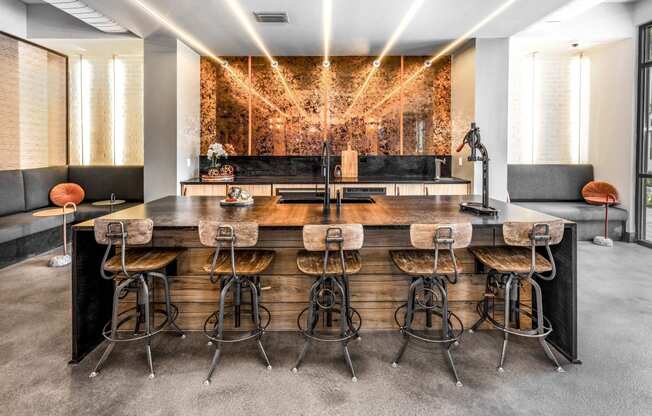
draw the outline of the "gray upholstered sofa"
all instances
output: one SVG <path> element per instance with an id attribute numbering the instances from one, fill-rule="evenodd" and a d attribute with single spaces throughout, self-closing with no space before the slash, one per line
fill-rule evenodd
<path id="1" fill-rule="evenodd" d="M 72 182 L 79 184 L 85 190 L 85 198 L 74 215 L 67 216 L 69 223 L 79 222 L 107 214 L 110 208 L 93 206 L 92 202 L 109 198 L 111 193 L 115 193 L 117 198 L 127 200 L 126 204 L 120 205 L 117 209 L 127 208 L 143 201 L 143 166 L 55 166 L 44 168 L 0 171 L 0 238 L 0 268 L 56 247 L 62 244 L 62 217 L 33 217 L 32 212 L 51 206 L 48 193 L 57 183 Z"/>
<path id="2" fill-rule="evenodd" d="M 572 221 L 578 223 L 578 240 L 589 240 L 598 235 L 603 235 L 605 211 L 604 207 L 586 204 L 581 195 L 581 190 L 586 184 L 594 179 L 593 166 L 589 165 L 508 165 L 508 188 L 510 201 L 527 208 Z M 609 211 L 609 231 L 610 237 L 616 240 L 622 240 L 625 234 L 628 214 L 626 209 L 618 207 L 612 207 Z"/>

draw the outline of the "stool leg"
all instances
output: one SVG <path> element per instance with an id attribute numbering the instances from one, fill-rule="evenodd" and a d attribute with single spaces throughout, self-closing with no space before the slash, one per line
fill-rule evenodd
<path id="1" fill-rule="evenodd" d="M 265 362 L 267 370 L 271 370 L 272 368 L 267 355 L 261 341 L 262 335 L 262 328 L 260 322 L 260 314 L 258 300 L 259 302 L 258 295 L 256 285 L 253 281 L 249 280 L 249 284 L 251 289 L 252 309 L 254 312 L 254 321 L 256 328 L 260 331 L 260 335 L 258 336 L 257 341 L 258 347 Z"/>
<path id="2" fill-rule="evenodd" d="M 169 284 L 168 280 L 167 275 L 159 273 L 148 273 L 152 276 L 159 278 L 163 282 L 164 286 L 164 293 L 166 305 L 166 313 L 170 321 L 169 326 L 172 326 L 182 339 L 186 339 L 186 334 L 180 329 L 176 323 L 176 318 L 172 320 L 172 311 L 170 299 L 171 298 L 170 293 Z"/>
<path id="3" fill-rule="evenodd" d="M 448 322 L 448 301 L 447 292 L 443 284 L 439 280 L 436 284 L 440 292 L 442 299 L 442 339 L 449 339 L 451 336 L 451 334 Z M 452 342 L 448 344 L 443 344 L 445 349 L 448 360 L 456 382 L 456 386 L 461 387 L 463 386 L 462 382 L 461 382 L 452 356 L 451 349 L 453 344 Z"/>
<path id="4" fill-rule="evenodd" d="M 234 305 L 234 324 L 237 329 L 241 326 L 241 303 L 242 283 L 239 278 L 236 278 L 235 286 Z"/>
<path id="5" fill-rule="evenodd" d="M 469 333 L 473 333 L 479 329 L 482 324 L 486 321 L 488 314 L 489 306 L 489 302 L 487 294 L 490 292 L 490 275 L 488 275 L 486 279 L 485 289 L 485 293 L 484 297 L 482 301 L 482 311 L 479 318 L 469 330 Z"/>
<path id="6" fill-rule="evenodd" d="M 309 294 L 309 298 L 308 317 L 306 331 L 312 334 L 317 321 L 317 317 L 315 311 L 315 298 L 317 289 L 319 288 L 323 279 L 319 277 L 315 282 L 311 288 Z M 304 344 L 297 360 L 294 366 L 291 371 L 296 374 L 310 346 L 310 338 L 304 335 L 305 339 Z"/>
<path id="7" fill-rule="evenodd" d="M 146 342 L 146 350 L 149 369 L 150 371 L 149 378 L 152 379 L 155 377 L 153 366 L 151 348 L 151 335 L 150 308 L 150 304 L 149 289 L 148 284 L 145 278 L 141 276 L 141 282 L 144 301 L 145 319 L 145 330 L 147 335 Z"/>
<path id="8" fill-rule="evenodd" d="M 333 279 L 334 284 L 340 292 L 341 296 L 342 307 L 340 313 L 341 332 L 341 336 L 344 337 L 348 335 L 348 321 L 349 301 L 347 298 L 347 293 L 342 284 L 339 280 Z M 348 342 L 343 340 L 343 349 L 346 362 L 351 372 L 352 376 L 352 381 L 357 383 L 357 379 L 348 348 Z"/>
<path id="9" fill-rule="evenodd" d="M 534 279 L 528 278 L 531 284 L 535 291 L 536 300 L 537 320 L 537 329 L 539 333 L 544 333 L 544 326 L 542 298 L 542 294 L 541 289 L 538 283 Z M 558 361 L 544 337 L 540 337 L 539 341 L 547 357 L 554 363 L 556 372 L 566 372 L 561 366 Z"/>
<path id="10" fill-rule="evenodd" d="M 412 319 L 413 321 L 414 309 L 415 297 L 416 289 L 422 280 L 422 278 L 414 280 L 410 286 L 408 294 L 408 300 L 405 317 L 404 326 L 402 329 L 411 329 Z M 395 357 L 392 363 L 392 367 L 396 368 L 406 349 L 409 342 L 409 336 L 404 333 L 403 336 L 404 338 L 403 343 L 399 351 Z"/>
<path id="11" fill-rule="evenodd" d="M 515 275 L 512 274 L 508 279 L 505 286 L 504 313 L 504 327 L 508 330 L 510 326 L 510 298 L 511 286 L 514 279 Z M 498 367 L 497 369 L 499 373 L 505 372 L 503 367 L 506 351 L 508 343 L 509 333 L 504 331 L 504 338 L 501 351 Z"/>
<path id="12" fill-rule="evenodd" d="M 124 288 L 133 282 L 133 279 L 128 279 L 120 285 L 119 285 L 114 289 L 113 306 L 112 310 L 111 331 L 111 338 L 117 338 L 118 311 L 120 297 L 120 294 Z M 109 341 L 108 345 L 94 369 L 90 374 L 89 377 L 92 378 L 96 377 L 99 373 L 104 363 L 107 359 L 115 346 L 115 342 Z"/>
<path id="13" fill-rule="evenodd" d="M 224 311 L 225 299 L 231 287 L 234 283 L 234 279 L 231 279 L 226 283 L 221 292 L 220 297 L 219 311 L 218 316 L 217 331 L 217 341 L 216 350 L 214 354 L 208 374 L 204 382 L 205 385 L 209 385 L 211 381 L 211 378 L 218 364 L 221 352 L 221 340 L 223 335 L 224 323 Z M 239 282 L 235 283 L 239 285 Z"/>

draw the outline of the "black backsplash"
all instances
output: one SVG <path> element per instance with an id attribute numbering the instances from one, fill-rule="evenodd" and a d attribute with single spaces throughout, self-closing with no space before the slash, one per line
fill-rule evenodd
<path id="1" fill-rule="evenodd" d="M 320 176 L 321 159 L 319 156 L 232 156 L 222 162 L 235 166 L 236 176 Z M 394 177 L 398 176 L 425 177 L 435 177 L 435 156 L 359 156 L 358 173 L 359 177 Z M 452 156 L 437 156 L 438 158 L 445 159 L 446 163 L 442 167 L 441 177 L 451 177 Z M 206 156 L 200 156 L 200 163 L 202 174 L 210 167 L 210 161 Z M 340 156 L 331 156 L 331 163 L 332 167 L 340 164 Z"/>

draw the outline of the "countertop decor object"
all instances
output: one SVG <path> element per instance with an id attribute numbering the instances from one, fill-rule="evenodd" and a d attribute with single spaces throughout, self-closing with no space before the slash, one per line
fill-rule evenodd
<path id="1" fill-rule="evenodd" d="M 234 154 L 233 147 L 229 144 L 214 143 L 209 146 L 207 153 L 207 157 L 211 160 L 211 165 L 207 173 L 202 175 L 202 180 L 209 182 L 217 182 L 233 180 L 234 174 L 234 168 L 230 165 L 221 163 L 222 159 L 227 159 L 230 152 Z"/>
<path id="2" fill-rule="evenodd" d="M 239 187 L 230 187 L 228 194 L 226 198 L 220 201 L 220 205 L 225 206 L 250 206 L 254 204 L 254 199 L 248 191 L 244 190 Z"/>
<path id="3" fill-rule="evenodd" d="M 63 218 L 63 254 L 54 256 L 49 260 L 48 265 L 50 267 L 62 267 L 71 263 L 72 259 L 67 249 L 67 223 L 66 218 L 67 214 L 73 213 L 77 210 L 75 202 L 67 202 L 63 207 L 47 209 L 35 212 L 32 215 L 36 217 L 52 217 L 61 215 Z"/>
<path id="4" fill-rule="evenodd" d="M 587 203 L 593 205 L 605 205 L 604 236 L 595 236 L 593 240 L 594 244 L 607 247 L 613 247 L 613 240 L 609 238 L 608 231 L 608 215 L 609 207 L 620 203 L 617 189 L 614 186 L 607 182 L 601 181 L 590 181 L 582 190 L 582 196 Z"/>
<path id="5" fill-rule="evenodd" d="M 463 141 L 457 148 L 458 153 L 468 144 L 471 149 L 471 153 L 467 160 L 473 162 L 481 161 L 483 170 L 482 193 L 482 203 L 470 202 L 463 202 L 460 206 L 460 210 L 467 211 L 480 215 L 486 215 L 495 216 L 499 211 L 489 205 L 489 171 L 488 167 L 489 159 L 488 153 L 485 146 L 481 142 L 480 130 L 474 122 L 465 136 Z M 480 156 L 476 155 L 479 150 Z"/>
<path id="6" fill-rule="evenodd" d="M 341 176 L 347 178 L 358 178 L 358 152 L 352 149 L 350 143 L 347 144 L 347 149 L 342 151 L 341 156 Z"/>

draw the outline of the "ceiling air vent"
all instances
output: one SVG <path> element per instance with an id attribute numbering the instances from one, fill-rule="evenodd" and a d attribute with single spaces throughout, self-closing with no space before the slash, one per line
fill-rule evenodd
<path id="1" fill-rule="evenodd" d="M 289 23 L 287 12 L 252 12 L 257 22 L 262 23 Z"/>

